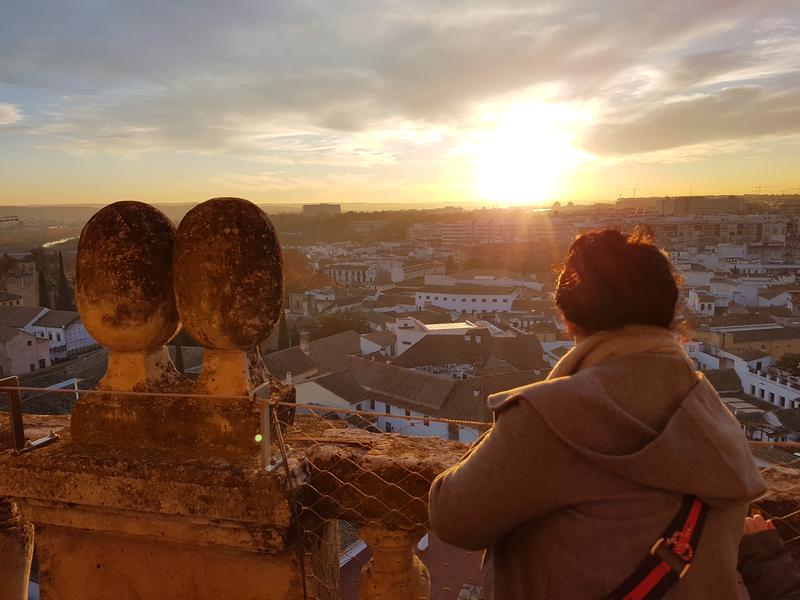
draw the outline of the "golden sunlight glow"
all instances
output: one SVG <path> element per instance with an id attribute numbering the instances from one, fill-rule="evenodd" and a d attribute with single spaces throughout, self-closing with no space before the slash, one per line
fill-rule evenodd
<path id="1" fill-rule="evenodd" d="M 588 157 L 586 153 L 574 147 L 575 128 L 585 123 L 586 116 L 580 112 L 562 105 L 538 103 L 525 103 L 517 105 L 497 116 L 489 115 L 484 118 L 495 127 L 485 132 L 475 150 L 477 165 L 477 184 L 478 192 L 482 198 L 503 205 L 524 205 L 557 199 L 567 174 Z"/>

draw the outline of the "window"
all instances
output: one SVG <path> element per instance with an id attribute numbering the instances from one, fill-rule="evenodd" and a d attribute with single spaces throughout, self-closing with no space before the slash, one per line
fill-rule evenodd
<path id="1" fill-rule="evenodd" d="M 467 301 L 465 297 L 464 299 L 462 296 L 461 302 L 465 302 Z"/>
<path id="2" fill-rule="evenodd" d="M 484 297 L 481 301 L 484 303 L 488 302 L 487 301 L 486 297 L 485 299 Z"/>
<path id="3" fill-rule="evenodd" d="M 32 341 L 30 340 L 27 341 L 27 346 L 31 346 L 32 345 Z"/>
<path id="4" fill-rule="evenodd" d="M 426 299 L 429 300 L 431 299 L 430 295 L 428 295 L 427 294 Z"/>
<path id="5" fill-rule="evenodd" d="M 57 341 L 61 342 L 61 338 L 60 333 L 57 333 L 56 336 L 57 337 Z"/>
<path id="6" fill-rule="evenodd" d="M 30 371 L 33 372 L 36 370 L 35 364 L 30 364 Z"/>
<path id="7" fill-rule="evenodd" d="M 408 341 L 405 340 L 403 341 L 402 342 L 403 345 L 406 345 L 410 346 L 412 342 Z"/>
<path id="8" fill-rule="evenodd" d="M 391 413 L 391 405 L 387 404 L 385 406 L 385 414 L 390 415 Z"/>
<path id="9" fill-rule="evenodd" d="M 769 400 L 770 402 L 774 402 L 775 396 L 774 392 L 770 392 L 769 395 Z"/>
<path id="10" fill-rule="evenodd" d="M 407 409 L 404 412 L 404 413 L 406 417 L 410 417 L 411 415 L 411 411 Z"/>
<path id="11" fill-rule="evenodd" d="M 492 300 L 493 303 L 497 303 L 498 300 L 495 298 L 493 299 Z"/>
<path id="12" fill-rule="evenodd" d="M 43 369 L 46 365 L 45 359 L 39 359 L 39 368 Z"/>
<path id="13" fill-rule="evenodd" d="M 375 405 L 375 401 L 376 400 L 372 399 L 370 401 L 370 410 L 372 410 L 374 411 L 376 407 Z"/>
<path id="14" fill-rule="evenodd" d="M 361 403 L 357 403 L 355 408 L 356 408 L 357 411 L 361 411 L 362 410 L 362 406 Z"/>
<path id="15" fill-rule="evenodd" d="M 437 296 L 434 297 L 435 300 L 439 300 L 439 297 Z"/>
<path id="16" fill-rule="evenodd" d="M 429 417 L 426 415 L 424 415 L 423 418 L 423 423 L 425 426 L 429 426 L 430 424 Z"/>
<path id="17" fill-rule="evenodd" d="M 51 342 L 53 338 L 52 337 L 52 333 L 48 333 L 48 337 L 50 341 L 51 339 Z"/>
<path id="18" fill-rule="evenodd" d="M 471 302 L 475 303 L 477 301 L 475 300 L 477 299 L 473 298 L 472 297 Z"/>
<path id="19" fill-rule="evenodd" d="M 762 399 L 765 398 L 765 391 L 766 390 L 762 389 L 760 391 L 760 396 Z"/>

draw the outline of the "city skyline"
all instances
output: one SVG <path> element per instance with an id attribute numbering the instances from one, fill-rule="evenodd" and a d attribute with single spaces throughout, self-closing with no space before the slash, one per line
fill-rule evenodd
<path id="1" fill-rule="evenodd" d="M 800 192 L 800 2 L 789 0 L 766 3 L 728 0 L 707 2 L 507 3 L 450 5 L 443 3 L 338 3 L 334 6 L 242 2 L 200 6 L 31 2 L 3 7 L 0 37 L 0 204 L 102 203 L 127 198 L 157 203 L 198 201 L 213 196 L 243 196 L 260 203 L 341 202 L 521 204 L 608 201 L 618 196 Z"/>

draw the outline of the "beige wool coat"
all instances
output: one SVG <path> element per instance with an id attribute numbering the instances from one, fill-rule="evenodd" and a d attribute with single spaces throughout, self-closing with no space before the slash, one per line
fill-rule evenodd
<path id="1" fill-rule="evenodd" d="M 668 329 L 635 326 L 612 332 L 602 332 L 585 338 L 558 363 L 547 380 L 491 396 L 488 402 L 496 417 L 494 426 L 475 443 L 461 462 L 436 478 L 430 492 L 430 520 L 433 530 L 445 542 L 471 550 L 486 549 L 483 567 L 487 600 L 601 599 L 630 575 L 678 511 L 684 494 L 698 495 L 711 506 L 690 572 L 665 596 L 670 599 L 727 600 L 744 597 L 736 574 L 737 551 L 748 504 L 765 490 L 741 429 L 706 378 L 692 369 L 691 361 Z"/>

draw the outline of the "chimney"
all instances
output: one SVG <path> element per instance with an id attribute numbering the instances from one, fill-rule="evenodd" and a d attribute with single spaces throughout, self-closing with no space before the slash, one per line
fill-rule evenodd
<path id="1" fill-rule="evenodd" d="M 302 352 L 307 355 L 309 354 L 309 331 L 301 331 L 299 337 L 299 347 Z"/>
<path id="2" fill-rule="evenodd" d="M 287 385 L 292 385 L 292 373 L 291 371 L 287 371 L 285 380 Z"/>

